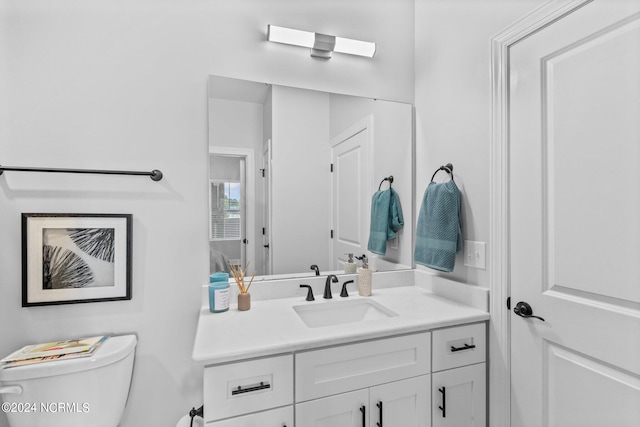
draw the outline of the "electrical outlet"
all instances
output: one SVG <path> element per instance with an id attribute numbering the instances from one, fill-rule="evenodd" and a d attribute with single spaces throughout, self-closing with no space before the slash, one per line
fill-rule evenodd
<path id="1" fill-rule="evenodd" d="M 464 265 L 467 266 L 480 269 L 486 269 L 486 242 L 464 241 L 464 250 L 463 254 L 464 258 Z"/>

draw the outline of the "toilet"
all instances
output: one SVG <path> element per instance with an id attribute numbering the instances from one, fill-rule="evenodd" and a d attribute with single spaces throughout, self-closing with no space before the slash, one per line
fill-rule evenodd
<path id="1" fill-rule="evenodd" d="M 3 411 L 7 416 L 10 427 L 67 427 L 71 426 L 116 427 L 120 422 L 128 397 L 133 371 L 135 349 L 137 342 L 136 335 L 109 337 L 93 355 L 69 360 L 47 362 L 4 369 L 0 369 L 0 393 Z"/>

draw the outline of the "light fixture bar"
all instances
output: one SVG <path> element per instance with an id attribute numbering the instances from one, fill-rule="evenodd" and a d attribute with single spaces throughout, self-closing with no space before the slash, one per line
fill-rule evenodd
<path id="1" fill-rule="evenodd" d="M 315 33 L 311 32 L 270 25 L 268 25 L 267 37 L 268 41 L 304 47 L 313 48 L 315 40 Z"/>
<path id="2" fill-rule="evenodd" d="M 369 57 L 374 57 L 376 50 L 376 44 L 372 42 L 368 42 L 362 41 L 339 37 L 336 37 L 334 51 L 336 52 Z"/>
<path id="3" fill-rule="evenodd" d="M 268 25 L 267 36 L 268 41 L 298 46 L 310 48 L 312 57 L 327 59 L 331 58 L 331 52 L 336 52 L 360 56 L 373 57 L 376 51 L 376 44 L 372 42 L 368 42 L 356 40 L 324 34 L 276 26 L 272 25 Z"/>

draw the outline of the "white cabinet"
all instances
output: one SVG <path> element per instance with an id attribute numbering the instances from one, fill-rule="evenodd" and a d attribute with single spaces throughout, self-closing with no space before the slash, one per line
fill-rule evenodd
<path id="1" fill-rule="evenodd" d="M 486 323 L 479 323 L 322 348 L 263 358 L 204 367 L 204 411 L 206 424 L 214 427 L 327 427 L 486 427 Z"/>
<path id="2" fill-rule="evenodd" d="M 293 404 L 293 355 L 285 355 L 211 366 L 204 368 L 204 419 L 208 423 L 251 413 L 285 406 Z M 283 427 L 275 421 L 271 424 L 262 424 L 266 426 Z"/>
<path id="3" fill-rule="evenodd" d="M 484 427 L 486 423 L 486 363 L 481 363 L 473 365 L 447 370 L 432 374 L 433 427 Z"/>
<path id="4" fill-rule="evenodd" d="M 436 372 L 447 369 L 483 362 L 486 360 L 486 336 L 485 331 L 486 327 L 485 323 L 472 324 L 442 329 L 433 331 L 433 360 L 432 371 Z"/>
<path id="5" fill-rule="evenodd" d="M 373 387 L 304 402 L 296 405 L 296 426 L 331 427 L 374 427 L 381 426 L 426 427 L 430 426 L 430 374 L 385 384 Z"/>
<path id="6" fill-rule="evenodd" d="M 295 355 L 296 372 L 295 377 L 296 425 L 302 427 L 311 426 L 344 427 L 374 427 L 381 426 L 430 427 L 430 405 L 431 333 L 419 333 L 301 352 Z"/>
<path id="7" fill-rule="evenodd" d="M 438 330 L 433 332 L 432 401 L 433 427 L 486 427 L 486 327 L 485 323 L 480 323 Z"/>
<path id="8" fill-rule="evenodd" d="M 431 419 L 430 398 L 430 374 L 378 386 L 370 388 L 370 403 L 369 408 L 370 418 L 369 427 L 379 426 L 426 427 L 430 426 Z"/>
<path id="9" fill-rule="evenodd" d="M 242 416 L 232 418 L 211 423 L 206 423 L 207 427 L 294 427 L 293 405 L 288 405 L 290 406 L 270 410 L 253 414 Z"/>

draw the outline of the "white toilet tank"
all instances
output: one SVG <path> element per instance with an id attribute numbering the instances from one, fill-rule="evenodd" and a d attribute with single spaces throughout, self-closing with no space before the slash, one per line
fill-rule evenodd
<path id="1" fill-rule="evenodd" d="M 132 377 L 135 349 L 137 340 L 135 335 L 109 337 L 92 356 L 68 360 L 48 362 L 4 369 L 0 369 L 0 395 L 4 403 L 2 409 L 6 414 L 11 427 L 74 427 L 78 426 L 105 427 L 116 427 L 120 422 L 127 400 Z"/>

